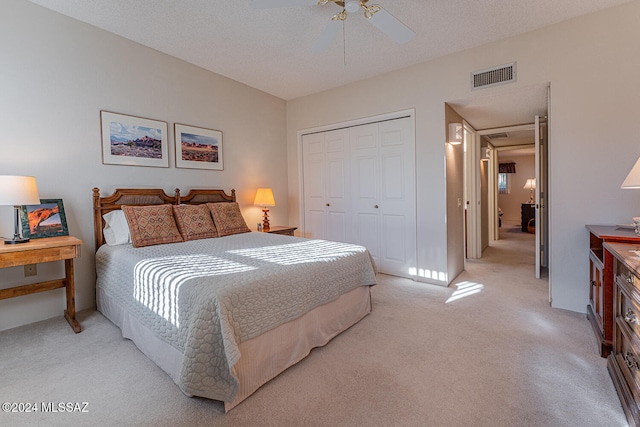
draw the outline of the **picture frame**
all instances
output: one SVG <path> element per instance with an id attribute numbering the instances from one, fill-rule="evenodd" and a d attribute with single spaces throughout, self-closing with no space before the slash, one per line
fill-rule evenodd
<path id="1" fill-rule="evenodd" d="M 21 215 L 22 232 L 24 237 L 32 239 L 59 236 L 68 236 L 69 233 L 62 199 L 40 199 L 40 203 L 35 205 L 21 205 Z"/>
<path id="2" fill-rule="evenodd" d="M 215 170 L 223 170 L 223 136 L 221 131 L 175 123 L 174 126 L 176 168 L 189 168 Z"/>
<path id="3" fill-rule="evenodd" d="M 168 152 L 168 123 L 156 120 L 105 111 L 101 111 L 101 123 L 102 145 L 103 164 L 160 167 L 169 167 Z"/>

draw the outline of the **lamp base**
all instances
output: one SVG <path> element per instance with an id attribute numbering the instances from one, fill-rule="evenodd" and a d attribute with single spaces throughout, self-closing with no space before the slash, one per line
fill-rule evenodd
<path id="1" fill-rule="evenodd" d="M 5 244 L 17 244 L 26 243 L 30 241 L 30 239 L 28 238 L 15 238 L 13 239 L 4 241 Z"/>
<path id="2" fill-rule="evenodd" d="M 22 233 L 20 233 L 20 225 L 19 214 L 20 206 L 15 204 L 14 209 L 14 234 L 13 238 L 9 240 L 9 239 L 5 240 L 5 244 L 17 244 L 26 243 L 30 241 L 30 239 L 22 236 Z"/>
<path id="3" fill-rule="evenodd" d="M 263 231 L 269 231 L 270 228 L 268 214 L 269 209 L 266 209 L 266 208 L 262 210 L 264 214 L 263 221 Z"/>

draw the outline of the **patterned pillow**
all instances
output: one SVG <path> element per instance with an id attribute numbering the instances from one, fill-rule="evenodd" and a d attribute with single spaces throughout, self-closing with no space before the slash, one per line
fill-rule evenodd
<path id="1" fill-rule="evenodd" d="M 190 240 L 218 237 L 218 233 L 212 219 L 212 217 L 209 209 L 205 204 L 199 205 L 174 205 L 173 210 L 176 222 L 179 230 L 182 236 L 185 241 Z"/>
<path id="2" fill-rule="evenodd" d="M 173 213 L 172 205 L 168 204 L 162 205 L 134 206 L 121 206 L 124 212 L 128 222 L 132 240 L 133 247 L 140 247 L 166 243 L 182 242 L 183 239 L 176 225 Z"/>
<path id="3" fill-rule="evenodd" d="M 207 203 L 213 217 L 214 222 L 220 237 L 235 234 L 243 233 L 251 231 L 246 224 L 240 211 L 238 203 L 234 202 L 230 203 L 226 202 L 221 202 L 217 203 Z"/>

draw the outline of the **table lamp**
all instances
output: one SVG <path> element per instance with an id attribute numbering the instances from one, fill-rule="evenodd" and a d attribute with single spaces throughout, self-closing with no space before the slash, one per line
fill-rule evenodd
<path id="1" fill-rule="evenodd" d="M 5 244 L 16 244 L 29 242 L 30 238 L 25 238 L 21 235 L 20 228 L 19 210 L 21 205 L 28 205 L 39 204 L 40 200 L 35 177 L 31 176 L 22 176 L 0 175 L 0 205 L 10 205 L 14 206 L 14 212 L 15 222 L 13 239 L 9 239 L 5 240 Z"/>
<path id="2" fill-rule="evenodd" d="M 628 174 L 621 186 L 622 189 L 640 189 L 640 157 L 634 165 Z"/>
<path id="3" fill-rule="evenodd" d="M 529 203 L 532 204 L 535 202 L 534 197 L 534 191 L 536 187 L 536 179 L 534 178 L 528 178 L 523 188 L 525 189 L 529 189 L 530 191 L 530 198 Z"/>
<path id="4" fill-rule="evenodd" d="M 262 210 L 264 214 L 263 221 L 263 231 L 267 231 L 270 229 L 269 224 L 268 213 L 269 209 L 267 207 L 275 206 L 275 202 L 272 190 L 271 188 L 258 188 L 254 202 L 254 205 L 261 206 L 265 207 Z"/>
<path id="5" fill-rule="evenodd" d="M 621 189 L 640 189 L 640 157 L 634 165 L 621 185 Z M 637 235 L 640 235 L 640 217 L 632 217 L 635 227 L 635 231 Z"/>

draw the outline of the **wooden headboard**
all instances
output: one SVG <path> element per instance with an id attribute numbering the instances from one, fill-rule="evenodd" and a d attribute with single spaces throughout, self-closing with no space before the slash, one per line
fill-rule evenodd
<path id="1" fill-rule="evenodd" d="M 103 215 L 111 211 L 120 210 L 122 205 L 145 205 L 168 204 L 197 204 L 223 202 L 236 202 L 235 188 L 231 190 L 231 195 L 226 194 L 224 190 L 218 189 L 191 189 L 187 195 L 181 197 L 180 190 L 176 188 L 173 196 L 169 196 L 161 189 L 116 189 L 112 195 L 108 196 L 101 196 L 99 188 L 93 188 L 94 240 L 95 238 L 95 251 L 105 242 L 103 232 L 105 224 Z"/>

